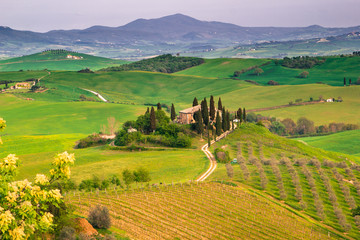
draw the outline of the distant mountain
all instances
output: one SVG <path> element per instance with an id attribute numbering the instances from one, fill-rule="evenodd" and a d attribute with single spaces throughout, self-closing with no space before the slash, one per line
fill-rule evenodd
<path id="1" fill-rule="evenodd" d="M 39 33 L 27 31 L 20 31 L 4 27 L 0 27 L 0 55 L 18 55 L 23 51 L 27 54 L 56 46 L 70 50 L 80 51 L 90 53 L 95 53 L 102 56 L 119 57 L 125 58 L 137 56 L 156 55 L 165 52 L 185 51 L 189 49 L 200 48 L 216 48 L 229 46 L 237 44 L 250 44 L 262 41 L 281 41 L 296 40 L 334 36 L 353 32 L 360 31 L 360 26 L 345 28 L 326 28 L 316 25 L 305 27 L 244 27 L 233 24 L 218 22 L 201 21 L 191 17 L 180 14 L 177 14 L 155 19 L 139 19 L 122 26 L 117 27 L 95 26 L 81 30 L 56 30 L 45 33 Z"/>

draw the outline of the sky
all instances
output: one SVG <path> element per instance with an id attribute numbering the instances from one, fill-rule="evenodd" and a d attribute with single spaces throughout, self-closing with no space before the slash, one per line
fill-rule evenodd
<path id="1" fill-rule="evenodd" d="M 178 13 L 184 14 L 203 21 L 217 21 L 252 27 L 257 26 L 296 27 L 307 26 L 316 24 L 326 27 L 347 27 L 360 25 L 360 0 L 95 0 L 63 0 L 59 1 L 49 0 L 0 0 L 0 26 L 7 26 L 15 29 L 42 32 L 58 29 L 82 29 L 96 25 L 110 26 L 115 27 L 124 25 L 139 18 L 151 19 Z"/>

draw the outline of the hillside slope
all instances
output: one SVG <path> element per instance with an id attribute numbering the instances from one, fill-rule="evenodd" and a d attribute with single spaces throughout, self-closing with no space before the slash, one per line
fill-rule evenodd
<path id="1" fill-rule="evenodd" d="M 122 230 L 133 239 L 287 239 L 291 238 L 300 239 L 336 239 L 341 237 L 336 232 L 327 229 L 320 224 L 305 218 L 297 212 L 290 211 L 283 206 L 243 187 L 233 187 L 217 183 L 192 183 L 153 187 L 124 192 L 118 190 L 96 193 L 69 193 L 66 198 L 67 203 L 74 204 L 77 208 L 76 212 L 83 216 L 87 216 L 90 207 L 100 204 L 109 207 L 113 227 Z"/>
<path id="2" fill-rule="evenodd" d="M 0 71 L 38 70 L 48 69 L 49 70 L 60 70 L 77 71 L 85 68 L 89 68 L 93 70 L 97 70 L 101 68 L 117 65 L 125 63 L 125 61 L 93 56 L 90 55 L 63 50 L 58 51 L 56 50 L 52 50 L 16 58 L 9 59 L 0 61 Z"/>
<path id="3" fill-rule="evenodd" d="M 232 165 L 233 177 L 228 177 L 226 167 L 222 163 L 210 178 L 214 180 L 219 179 L 241 183 L 262 191 L 276 199 L 281 200 L 294 209 L 301 210 L 313 218 L 322 221 L 327 225 L 341 231 L 347 232 L 350 237 L 359 238 L 359 223 L 357 218 L 352 217 L 350 209 L 356 208 L 360 203 L 360 174 L 359 167 L 360 159 L 353 156 L 323 150 L 311 147 L 295 140 L 288 139 L 271 134 L 266 128 L 252 124 L 243 124 L 240 128 L 226 138 L 215 144 L 212 148 L 222 147 L 230 152 L 231 159 L 237 158 L 238 163 Z"/>

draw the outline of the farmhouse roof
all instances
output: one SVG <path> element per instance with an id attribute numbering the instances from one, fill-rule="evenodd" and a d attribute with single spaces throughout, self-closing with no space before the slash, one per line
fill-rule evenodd
<path id="1" fill-rule="evenodd" d="M 201 110 L 201 105 L 198 105 L 196 106 L 182 110 L 181 109 L 180 113 L 189 114 L 194 113 L 200 110 Z"/>

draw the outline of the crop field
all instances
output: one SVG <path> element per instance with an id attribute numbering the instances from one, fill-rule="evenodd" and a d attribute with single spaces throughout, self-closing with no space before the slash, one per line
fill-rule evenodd
<path id="1" fill-rule="evenodd" d="M 351 155 L 360 156 L 360 130 L 356 130 L 352 131 L 347 131 L 334 134 L 325 136 L 312 137 L 300 138 L 296 140 L 301 140 L 312 146 L 326 150 L 331 151 L 346 153 Z"/>
<path id="2" fill-rule="evenodd" d="M 224 146 L 230 153 L 231 158 L 237 158 L 238 164 L 231 164 L 234 173 L 232 179 L 228 176 L 224 164 L 220 166 L 210 178 L 213 180 L 220 179 L 242 183 L 265 192 L 276 199 L 283 201 L 289 206 L 297 210 L 301 210 L 309 216 L 339 231 L 346 232 L 350 237 L 359 238 L 360 219 L 352 217 L 350 209 L 356 208 L 360 203 L 360 172 L 358 168 L 352 167 L 351 163 L 360 163 L 360 159 L 354 156 L 321 150 L 307 146 L 295 140 L 290 140 L 270 134 L 265 128 L 249 124 L 243 126 L 225 139 L 221 140 L 216 146 Z"/>
<path id="3" fill-rule="evenodd" d="M 207 182 L 209 183 L 193 183 L 170 185 L 126 191 L 114 189 L 103 192 L 77 192 L 67 194 L 66 201 L 76 206 L 78 214 L 86 217 L 90 208 L 99 204 L 109 207 L 113 226 L 126 231 L 126 234 L 135 239 L 256 239 L 314 239 L 335 239 L 341 236 L 335 231 L 326 229 L 323 225 L 319 224 L 295 211 L 291 211 L 285 207 L 266 198 L 242 187 L 234 187 L 223 184 Z"/>
<path id="4" fill-rule="evenodd" d="M 85 68 L 89 68 L 93 70 L 97 70 L 101 68 L 117 65 L 125 63 L 125 61 L 93 56 L 85 54 L 65 51 L 66 52 L 57 53 L 43 52 L 25 56 L 21 57 L 8 59 L 0 61 L 0 71 L 39 70 L 47 69 L 50 70 L 62 70 L 77 71 Z M 67 59 L 68 54 L 73 56 L 82 57 L 82 59 Z"/>

